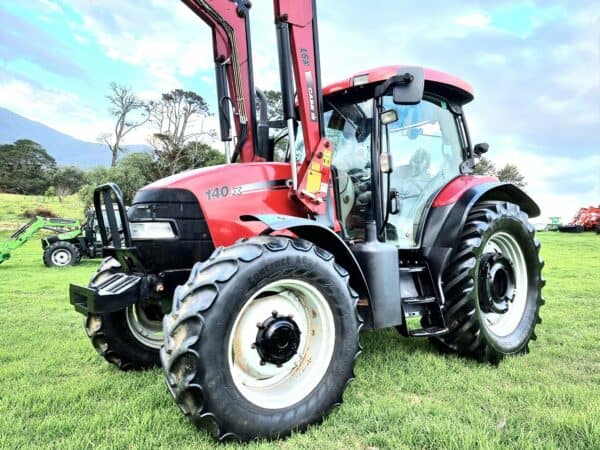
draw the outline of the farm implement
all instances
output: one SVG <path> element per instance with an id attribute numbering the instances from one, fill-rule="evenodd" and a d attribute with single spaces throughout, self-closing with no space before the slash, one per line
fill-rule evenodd
<path id="1" fill-rule="evenodd" d="M 591 206 L 587 208 L 580 208 L 573 218 L 568 224 L 559 226 L 558 229 L 561 232 L 579 233 L 585 231 L 595 231 L 600 234 L 600 207 L 596 208 Z"/>

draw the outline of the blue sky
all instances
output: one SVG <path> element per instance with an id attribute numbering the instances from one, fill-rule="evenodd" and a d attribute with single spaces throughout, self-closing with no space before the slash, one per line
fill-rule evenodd
<path id="1" fill-rule="evenodd" d="M 469 81 L 475 89 L 475 101 L 466 108 L 474 142 L 489 141 L 491 158 L 497 163 L 517 162 L 529 181 L 528 191 L 540 202 L 545 216 L 558 214 L 567 219 L 579 205 L 600 203 L 600 3 L 596 1 L 428 1 L 412 2 L 395 0 L 368 2 L 356 0 L 341 2 L 318 0 L 323 80 L 328 83 L 369 67 L 398 63 L 422 65 L 449 72 Z M 0 105 L 79 138 L 92 141 L 112 127 L 105 99 L 111 80 L 128 85 L 145 98 L 156 98 L 160 93 L 178 87 L 195 90 L 215 105 L 213 65 L 209 29 L 178 1 L 160 0 L 129 2 L 114 0 L 31 0 L 27 2 L 0 0 Z M 252 12 L 256 83 L 263 88 L 278 88 L 271 0 L 255 0 Z M 141 129 L 128 143 L 143 143 L 148 130 Z"/>

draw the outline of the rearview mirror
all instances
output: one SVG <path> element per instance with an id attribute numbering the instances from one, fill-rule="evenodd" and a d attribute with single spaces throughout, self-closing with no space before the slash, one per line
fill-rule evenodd
<path id="1" fill-rule="evenodd" d="M 419 67 L 410 67 L 400 70 L 405 73 L 398 76 L 393 88 L 393 100 L 395 104 L 404 105 L 413 105 L 417 104 L 422 100 L 424 91 L 424 83 L 425 81 L 423 68 Z"/>
<path id="2" fill-rule="evenodd" d="M 487 152 L 489 149 L 489 144 L 487 143 L 479 143 L 475 145 L 473 151 L 476 154 L 474 155 L 480 156 Z"/>

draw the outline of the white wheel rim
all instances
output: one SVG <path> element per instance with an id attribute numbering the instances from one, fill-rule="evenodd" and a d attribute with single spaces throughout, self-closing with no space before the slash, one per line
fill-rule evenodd
<path id="1" fill-rule="evenodd" d="M 148 317 L 143 307 L 137 304 L 129 306 L 126 310 L 126 316 L 128 327 L 136 339 L 148 347 L 159 350 L 163 343 L 163 336 L 162 321 L 153 320 Z"/>
<path id="2" fill-rule="evenodd" d="M 249 401 L 260 407 L 271 409 L 285 408 L 302 400 L 320 383 L 328 368 L 332 357 L 335 344 L 335 326 L 332 311 L 327 301 L 320 291 L 310 284 L 300 280 L 284 279 L 269 284 L 258 291 L 243 306 L 236 319 L 229 336 L 228 351 L 229 368 L 235 385 L 239 392 Z M 296 354 L 288 361 L 278 366 L 271 363 L 261 364 L 261 358 L 252 344 L 256 341 L 258 329 L 257 324 L 263 323 L 274 311 L 280 316 L 291 316 L 301 332 L 299 345 Z"/>
<path id="3" fill-rule="evenodd" d="M 487 313 L 480 310 L 483 324 L 487 330 L 500 337 L 507 336 L 512 333 L 517 329 L 525 311 L 527 301 L 528 285 L 527 267 L 523 253 L 520 246 L 513 236 L 505 232 L 497 232 L 490 237 L 484 249 L 484 253 L 498 253 L 510 260 L 512 264 L 514 272 L 514 297 L 508 306 L 508 310 L 502 314 L 491 312 Z"/>
<path id="4" fill-rule="evenodd" d="M 51 257 L 52 263 L 57 266 L 64 266 L 69 265 L 72 259 L 72 255 L 68 250 L 62 249 L 58 249 L 53 251 Z"/>

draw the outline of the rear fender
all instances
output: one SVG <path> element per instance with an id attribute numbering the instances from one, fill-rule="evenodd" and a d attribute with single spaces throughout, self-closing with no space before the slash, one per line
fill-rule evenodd
<path id="1" fill-rule="evenodd" d="M 440 201 L 439 197 L 434 201 L 426 222 L 423 237 L 423 252 L 428 260 L 434 279 L 438 282 L 439 292 L 443 294 L 441 283 L 442 275 L 453 251 L 457 245 L 470 210 L 476 202 L 490 200 L 511 202 L 516 204 L 531 217 L 537 217 L 540 213 L 539 206 L 522 190 L 513 184 L 497 182 L 482 183 L 474 185 L 455 195 L 452 202 Z"/>
<path id="2" fill-rule="evenodd" d="M 331 229 L 312 220 L 290 216 L 282 215 L 263 214 L 265 215 L 244 215 L 239 218 L 243 221 L 260 221 L 268 227 L 260 234 L 270 234 L 275 231 L 280 231 L 287 230 L 293 233 L 300 238 L 305 239 L 313 243 L 317 246 L 333 254 L 336 262 L 338 264 L 348 271 L 350 278 L 350 286 L 359 294 L 360 298 L 370 299 L 370 295 L 366 279 L 354 255 L 346 243 Z"/>

